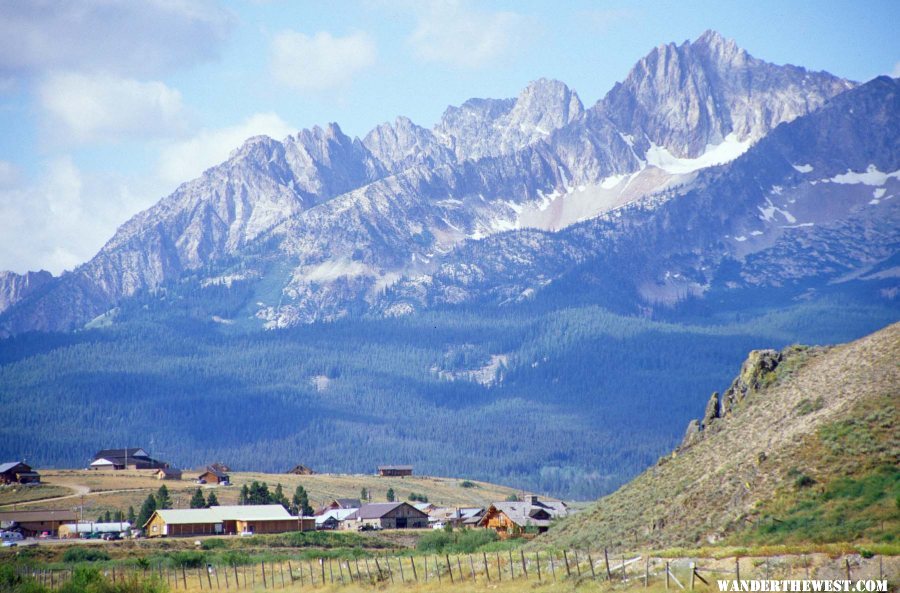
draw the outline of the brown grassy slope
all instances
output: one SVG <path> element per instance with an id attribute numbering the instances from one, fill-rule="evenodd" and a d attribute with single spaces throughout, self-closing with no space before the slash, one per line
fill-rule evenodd
<path id="1" fill-rule="evenodd" d="M 742 530 L 756 529 L 765 511 L 775 512 L 796 487 L 798 472 L 808 472 L 816 483 L 811 487 L 825 489 L 828 482 L 866 474 L 887 463 L 896 464 L 900 450 L 896 436 L 896 410 L 900 387 L 900 324 L 895 324 L 858 341 L 827 349 L 795 350 L 761 388 L 750 393 L 737 409 L 699 442 L 665 458 L 618 491 L 602 499 L 586 511 L 564 521 L 536 541 L 534 545 L 668 546 L 715 542 Z M 875 512 L 885 513 L 889 529 L 897 529 L 897 509 L 875 507 Z M 873 436 L 861 447 L 854 437 L 866 430 Z"/>
<path id="2" fill-rule="evenodd" d="M 304 486 L 314 507 L 337 497 L 358 498 L 362 487 L 367 488 L 374 502 L 384 502 L 388 488 L 393 488 L 398 500 L 408 500 L 410 493 L 425 495 L 434 504 L 453 506 L 483 506 L 521 492 L 512 488 L 473 480 L 474 487 L 462 488 L 463 478 L 419 476 L 400 478 L 380 477 L 372 475 L 320 474 L 305 476 L 248 472 L 234 472 L 230 474 L 234 485 L 228 487 L 203 485 L 204 496 L 213 490 L 221 504 L 236 504 L 242 485 L 255 481 L 266 482 L 272 492 L 279 482 L 290 500 L 298 484 Z M 176 508 L 188 506 L 192 495 L 199 486 L 193 481 L 200 472 L 185 471 L 183 480 L 158 481 L 152 476 L 153 472 L 132 470 L 124 471 L 50 470 L 40 469 L 44 484 L 59 487 L 59 490 L 46 489 L 48 501 L 35 500 L 19 507 L 33 509 L 70 509 L 81 504 L 81 493 L 88 492 L 84 497 L 85 517 L 93 519 L 107 510 L 127 510 L 130 505 L 137 511 L 146 497 L 165 483 Z M 48 498 L 60 494 L 78 493 L 68 498 Z"/>

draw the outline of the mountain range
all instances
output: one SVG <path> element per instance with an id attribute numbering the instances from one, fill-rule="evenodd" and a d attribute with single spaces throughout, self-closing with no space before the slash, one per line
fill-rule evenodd
<path id="1" fill-rule="evenodd" d="M 673 302 L 711 290 L 715 270 L 725 257 L 742 263 L 745 284 L 774 283 L 835 273 L 860 274 L 890 255 L 897 225 L 893 201 L 898 170 L 896 81 L 881 78 L 861 87 L 831 75 L 764 63 L 712 31 L 691 43 L 660 45 L 637 63 L 625 79 L 594 105 L 586 109 L 576 93 L 560 82 L 540 79 L 509 100 L 472 99 L 448 110 L 432 130 L 401 117 L 376 127 L 362 139 L 347 137 L 335 123 L 281 139 L 251 137 L 226 160 L 124 224 L 93 259 L 59 278 L 2 276 L 0 327 L 6 336 L 30 330 L 72 330 L 112 310 L 123 299 L 193 276 L 203 283 L 248 283 L 258 293 L 238 319 L 271 328 L 364 314 L 401 315 L 436 304 L 489 299 L 500 303 L 533 295 L 587 261 L 626 251 L 638 261 L 608 261 L 608 265 L 641 268 L 640 275 L 615 288 L 635 293 L 634 308 Z M 851 224 L 878 235 L 878 246 L 841 243 L 850 261 L 772 273 L 758 269 L 771 255 Z M 635 244 L 650 251 L 650 263 L 633 251 Z"/>
<path id="2" fill-rule="evenodd" d="M 441 475 L 463 474 L 564 496 L 589 497 L 616 487 L 671 447 L 695 406 L 692 398 L 722 381 L 751 347 L 851 340 L 898 319 L 900 226 L 900 81 L 883 76 L 861 84 L 821 72 L 765 63 L 711 30 L 692 42 L 656 46 L 600 100 L 587 108 L 574 90 L 559 81 L 536 79 L 514 99 L 472 99 L 449 109 L 430 130 L 402 117 L 351 139 L 334 123 L 283 138 L 251 137 L 228 158 L 123 224 L 93 259 L 56 278 L 45 272 L 0 273 L 0 382 L 6 413 L 17 420 L 0 429 L 0 453 L 15 455 L 22 434 L 34 434 L 48 423 L 79 424 L 82 436 L 62 432 L 33 439 L 29 455 L 48 464 L 80 464 L 79 447 L 109 448 L 139 430 L 153 438 L 176 464 L 228 457 L 231 467 L 268 470 L 300 462 L 335 471 L 368 471 L 373 462 L 405 462 Z M 200 428 L 211 419 L 230 426 L 229 410 L 261 428 L 208 433 Z M 397 424 L 396 407 L 414 410 L 428 420 Z M 517 429 L 496 433 L 491 419 L 500 414 Z M 373 450 L 394 450 L 392 459 L 375 460 Z M 165 429 L 155 423 L 163 408 L 168 419 Z M 467 453 L 447 460 L 448 449 Z"/>

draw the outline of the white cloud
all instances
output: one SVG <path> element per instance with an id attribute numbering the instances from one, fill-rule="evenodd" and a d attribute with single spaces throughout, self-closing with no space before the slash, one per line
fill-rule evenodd
<path id="1" fill-rule="evenodd" d="M 0 189 L 0 220 L 4 220 L 4 232 L 0 234 L 0 270 L 11 270 L 21 273 L 31 270 L 46 269 L 56 274 L 75 267 L 92 257 L 112 235 L 119 224 L 129 216 L 153 203 L 159 194 L 159 188 L 146 180 L 128 179 L 114 175 L 90 176 L 81 171 L 68 155 L 43 162 L 35 181 Z"/>
<path id="2" fill-rule="evenodd" d="M 235 20 L 231 13 L 206 0 L 146 0 L 140 1 L 80 0 L 76 2 L 60 2 L 53 0 L 0 0 L 0 73 L 24 75 L 51 70 L 107 71 L 130 76 L 156 74 L 213 58 L 226 40 Z"/>
<path id="3" fill-rule="evenodd" d="M 17 166 L 10 162 L 2 160 L 0 160 L 0 189 L 14 186 L 18 182 L 19 176 L 19 170 Z"/>
<path id="4" fill-rule="evenodd" d="M 41 106 L 50 117 L 48 128 L 55 140 L 79 142 L 114 141 L 129 137 L 143 138 L 165 136 L 179 132 L 184 124 L 184 109 L 180 92 L 156 81 L 146 82 L 104 75 L 90 75 L 74 73 L 55 73 L 47 76 L 40 82 L 37 92 Z"/>
<path id="5" fill-rule="evenodd" d="M 275 79 L 286 86 L 302 91 L 320 91 L 345 86 L 350 83 L 355 75 L 375 63 L 377 51 L 374 41 L 365 33 L 356 33 L 343 37 L 335 37 L 327 32 L 320 32 L 310 37 L 301 33 L 287 30 L 279 33 L 272 39 L 270 69 Z"/>
<path id="6" fill-rule="evenodd" d="M 515 12 L 503 11 L 490 12 L 481 10 L 462 0 L 449 0 L 417 4 L 414 9 L 417 13 L 417 22 L 414 30 L 408 40 L 416 55 L 424 61 L 442 63 L 456 68 L 467 69 L 484 68 L 503 58 L 515 53 L 533 34 L 533 24 L 531 20 Z"/>
<path id="7" fill-rule="evenodd" d="M 227 159 L 231 151 L 241 145 L 247 138 L 258 135 L 265 135 L 278 139 L 284 138 L 295 130 L 274 113 L 255 114 L 237 125 L 218 129 L 203 130 L 190 139 L 171 144 L 163 149 L 159 161 L 158 173 L 162 180 L 170 184 L 178 184 L 197 177 L 206 169 Z"/>
<path id="8" fill-rule="evenodd" d="M 890 76 L 893 78 L 900 78 L 900 61 L 899 61 L 894 64 L 894 66 Z"/>

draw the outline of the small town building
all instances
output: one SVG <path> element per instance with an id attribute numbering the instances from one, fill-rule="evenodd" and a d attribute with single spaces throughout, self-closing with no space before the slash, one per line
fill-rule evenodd
<path id="1" fill-rule="evenodd" d="M 496 530 L 501 538 L 525 536 L 542 533 L 548 530 L 552 519 L 565 516 L 569 511 L 564 503 L 556 501 L 542 501 L 536 496 L 529 496 L 526 501 L 516 502 L 498 502 L 491 504 L 478 523 L 479 526 Z"/>
<path id="2" fill-rule="evenodd" d="M 40 483 L 40 476 L 28 465 L 23 462 L 15 461 L 17 462 L 8 462 L 0 464 L 0 484 L 35 484 Z"/>
<path id="3" fill-rule="evenodd" d="M 183 475 L 182 471 L 180 469 L 172 468 L 160 468 L 156 473 L 157 479 L 162 480 L 181 480 Z"/>
<path id="4" fill-rule="evenodd" d="M 428 528 L 428 515 L 406 502 L 388 502 L 386 503 L 371 503 L 362 505 L 356 512 L 346 518 L 342 526 L 346 529 L 362 529 L 366 526 L 383 529 Z"/>
<path id="5" fill-rule="evenodd" d="M 144 534 L 149 537 L 216 535 L 247 533 L 257 534 L 302 531 L 311 531 L 315 529 L 315 519 L 311 517 L 299 517 L 290 515 L 282 505 L 237 505 L 233 506 L 220 506 L 203 509 L 157 509 L 143 527 Z"/>
<path id="6" fill-rule="evenodd" d="M 317 530 L 330 530 L 339 529 L 344 521 L 349 517 L 357 512 L 358 508 L 340 508 L 329 510 L 322 514 L 315 517 L 315 525 Z"/>
<path id="7" fill-rule="evenodd" d="M 314 475 L 316 472 L 304 465 L 298 464 L 286 472 L 287 474 L 304 475 Z"/>
<path id="8" fill-rule="evenodd" d="M 208 484 L 217 484 L 230 483 L 229 475 L 226 473 L 212 467 L 208 467 L 203 473 L 198 476 L 197 481 Z"/>
<path id="9" fill-rule="evenodd" d="M 59 538 L 77 538 L 90 533 L 122 533 L 131 530 L 131 524 L 127 522 L 82 522 L 80 523 L 68 523 L 60 525 L 58 531 Z"/>
<path id="10" fill-rule="evenodd" d="M 127 448 L 125 449 L 111 449 L 98 451 L 95 455 L 88 469 L 95 470 L 153 469 L 168 468 L 168 463 L 151 458 L 145 450 L 141 448 Z"/>
<path id="11" fill-rule="evenodd" d="M 430 525 L 434 528 L 442 528 L 449 524 L 455 528 L 470 528 L 476 526 L 485 512 L 485 509 L 481 507 L 436 507 L 429 512 L 429 519 Z"/>
<path id="12" fill-rule="evenodd" d="M 335 498 L 325 505 L 317 509 L 314 514 L 316 516 L 322 515 L 331 510 L 348 509 L 357 509 L 361 507 L 362 503 L 360 499 L 350 498 Z"/>
<path id="13" fill-rule="evenodd" d="M 378 475 L 384 477 L 394 477 L 413 476 L 413 466 L 409 465 L 384 465 L 382 466 L 378 466 Z"/>
<path id="14" fill-rule="evenodd" d="M 71 523 L 77 520 L 76 512 L 69 510 L 29 510 L 25 511 L 0 511 L 0 528 L 21 531 L 26 538 L 47 533 L 53 536 L 57 535 L 60 525 L 64 523 Z"/>

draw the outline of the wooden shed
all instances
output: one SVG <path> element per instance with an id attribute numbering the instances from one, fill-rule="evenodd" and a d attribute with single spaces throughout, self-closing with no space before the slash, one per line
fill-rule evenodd
<path id="1" fill-rule="evenodd" d="M 229 482 L 229 475 L 211 467 L 206 469 L 203 473 L 198 476 L 197 480 L 209 484 L 220 484 Z"/>
<path id="2" fill-rule="evenodd" d="M 384 465 L 382 466 L 378 466 L 377 471 L 379 476 L 386 477 L 394 477 L 413 476 L 413 466 L 409 465 Z"/>
<path id="3" fill-rule="evenodd" d="M 158 480 L 181 480 L 183 475 L 181 469 L 169 468 L 161 468 L 156 472 L 156 476 Z"/>
<path id="4" fill-rule="evenodd" d="M 33 484 L 40 483 L 40 476 L 28 465 L 23 462 L 8 462 L 0 464 L 0 484 L 12 484 L 16 483 L 23 484 Z"/>
<path id="5" fill-rule="evenodd" d="M 312 469 L 302 464 L 298 464 L 285 473 L 291 474 L 300 475 L 314 475 L 315 473 Z"/>

